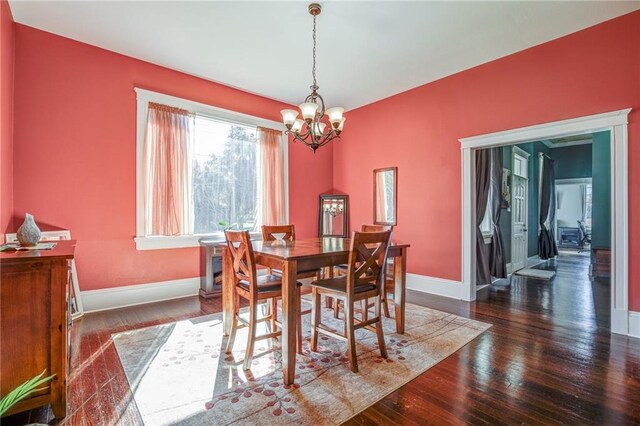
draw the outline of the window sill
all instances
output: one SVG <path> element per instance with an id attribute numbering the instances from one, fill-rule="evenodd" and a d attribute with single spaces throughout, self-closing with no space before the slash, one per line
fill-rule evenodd
<path id="1" fill-rule="evenodd" d="M 209 243 L 221 243 L 225 241 L 224 233 L 217 233 L 215 234 L 185 235 L 179 236 L 162 236 L 140 237 L 133 237 L 138 251 L 165 249 L 186 248 L 201 247 L 201 240 L 205 240 Z M 260 232 L 251 232 L 251 240 L 261 240 L 262 236 Z"/>

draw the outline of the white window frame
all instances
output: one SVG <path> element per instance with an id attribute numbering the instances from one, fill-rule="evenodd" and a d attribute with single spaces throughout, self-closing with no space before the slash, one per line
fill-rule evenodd
<path id="1" fill-rule="evenodd" d="M 227 122 L 255 127 L 263 127 L 277 130 L 282 132 L 282 140 L 284 159 L 285 213 L 285 221 L 289 221 L 289 193 L 288 170 L 288 137 L 284 132 L 282 123 L 277 122 L 176 97 L 135 87 L 137 104 L 136 163 L 136 235 L 134 239 L 137 250 L 147 250 L 196 247 L 200 245 L 199 240 L 204 237 L 209 241 L 218 239 L 224 241 L 223 232 L 176 236 L 144 236 L 144 200 L 142 171 L 143 167 L 143 150 L 149 102 L 159 103 L 179 108 Z M 261 233 L 252 233 L 252 237 L 261 238 Z"/>

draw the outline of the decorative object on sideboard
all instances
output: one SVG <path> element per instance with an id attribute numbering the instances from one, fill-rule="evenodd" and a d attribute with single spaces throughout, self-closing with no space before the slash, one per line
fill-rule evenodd
<path id="1" fill-rule="evenodd" d="M 17 229 L 17 238 L 22 246 L 35 246 L 39 242 L 41 238 L 41 234 L 40 230 L 37 226 L 32 215 L 26 212 L 24 223 Z"/>
<path id="2" fill-rule="evenodd" d="M 319 88 L 316 79 L 316 18 L 321 12 L 321 4 L 311 3 L 308 9 L 313 18 L 313 49 L 312 56 L 313 60 L 312 73 L 313 83 L 310 87 L 311 93 L 299 107 L 304 119 L 298 119 L 298 111 L 290 109 L 281 110 L 283 121 L 286 127 L 286 134 L 292 134 L 294 142 L 300 141 L 310 148 L 314 153 L 320 147 L 328 143 L 335 138 L 340 139 L 340 135 L 343 129 L 345 118 L 343 117 L 344 107 L 334 107 L 325 110 L 325 105 L 322 96 L 317 92 Z M 324 131 L 328 124 L 328 131 Z"/>

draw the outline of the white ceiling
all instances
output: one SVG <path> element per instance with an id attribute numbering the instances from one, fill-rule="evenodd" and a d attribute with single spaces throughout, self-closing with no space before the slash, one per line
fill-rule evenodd
<path id="1" fill-rule="evenodd" d="M 640 1 L 607 1 L 547 2 L 543 1 L 463 2 L 324 2 L 322 14 L 318 18 L 318 85 L 328 107 L 338 105 L 352 109 L 495 59 L 582 29 L 640 8 Z M 132 2 L 78 1 L 13 1 L 9 3 L 16 22 L 204 78 L 294 104 L 300 103 L 308 93 L 311 82 L 311 16 L 307 14 L 307 1 L 221 2 L 152 1 Z"/>

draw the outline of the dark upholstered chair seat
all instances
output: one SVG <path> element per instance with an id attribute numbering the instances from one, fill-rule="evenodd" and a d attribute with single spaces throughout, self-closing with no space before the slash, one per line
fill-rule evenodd
<path id="1" fill-rule="evenodd" d="M 275 275 L 264 275 L 257 277 L 257 285 L 258 293 L 265 293 L 277 291 L 281 290 L 282 284 L 282 277 Z M 239 280 L 238 286 L 249 292 L 250 283 L 244 280 Z M 302 286 L 302 282 L 297 282 L 298 287 Z"/>
<path id="2" fill-rule="evenodd" d="M 313 286 L 326 289 L 335 292 L 346 293 L 346 276 L 341 276 L 339 277 L 314 281 L 311 285 Z M 360 293 L 376 289 L 376 285 L 369 282 L 366 282 L 355 286 L 354 291 L 356 293 Z"/>

